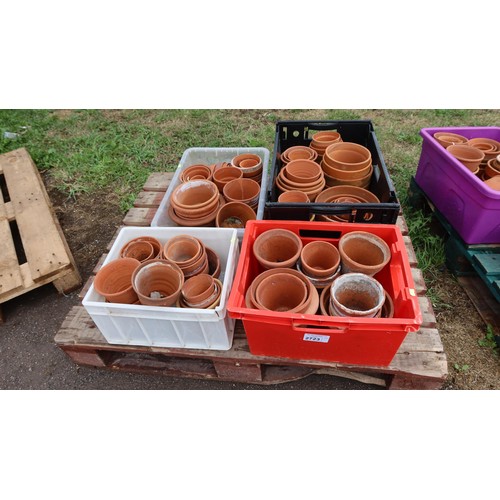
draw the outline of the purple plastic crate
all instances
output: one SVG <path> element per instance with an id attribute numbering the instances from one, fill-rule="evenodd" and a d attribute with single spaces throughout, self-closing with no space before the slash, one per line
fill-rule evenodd
<path id="1" fill-rule="evenodd" d="M 478 137 L 494 139 L 500 142 L 500 127 L 452 127 L 448 128 L 427 128 L 421 129 L 420 133 L 423 138 L 422 151 L 415 179 L 417 183 L 467 244 L 479 244 L 500 243 L 500 191 L 496 191 L 490 188 L 436 141 L 433 136 L 437 132 L 451 132 L 459 134 L 469 139 Z"/>

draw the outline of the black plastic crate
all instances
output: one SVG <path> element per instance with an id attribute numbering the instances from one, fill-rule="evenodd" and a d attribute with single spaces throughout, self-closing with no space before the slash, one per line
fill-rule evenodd
<path id="1" fill-rule="evenodd" d="M 349 215 L 349 222 L 355 222 L 387 224 L 395 224 L 400 210 L 400 205 L 397 199 L 394 187 L 382 155 L 374 130 L 372 122 L 368 120 L 353 121 L 277 121 L 274 149 L 264 213 L 264 218 L 272 220 L 309 220 L 314 215 Z M 280 159 L 281 153 L 290 147 L 300 145 L 309 146 L 313 135 L 320 131 L 336 131 L 340 133 L 344 142 L 353 142 L 361 145 L 369 149 L 372 155 L 373 173 L 368 190 L 374 193 L 380 200 L 381 204 L 341 203 L 278 203 L 277 200 L 280 193 L 275 184 L 275 180 L 283 165 Z"/>

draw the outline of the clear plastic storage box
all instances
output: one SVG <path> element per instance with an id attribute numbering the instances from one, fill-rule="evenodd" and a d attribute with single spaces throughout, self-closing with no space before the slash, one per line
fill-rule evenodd
<path id="1" fill-rule="evenodd" d="M 97 293 L 92 285 L 82 301 L 83 305 L 109 344 L 117 344 L 219 350 L 227 350 L 231 348 L 234 332 L 235 320 L 228 316 L 226 306 L 238 259 L 239 249 L 236 229 L 190 228 L 170 228 L 126 227 L 121 230 L 110 251 L 103 265 L 119 257 L 120 250 L 127 241 L 140 236 L 151 236 L 156 238 L 163 244 L 172 237 L 183 234 L 187 234 L 198 238 L 207 246 L 216 252 L 221 262 L 221 273 L 219 278 L 223 285 L 220 303 L 215 309 L 195 309 L 107 303 L 101 295 Z"/>

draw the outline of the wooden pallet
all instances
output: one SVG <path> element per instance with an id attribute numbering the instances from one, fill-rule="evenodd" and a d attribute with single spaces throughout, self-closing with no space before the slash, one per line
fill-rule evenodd
<path id="1" fill-rule="evenodd" d="M 52 283 L 60 293 L 67 293 L 81 286 L 82 281 L 76 265 L 50 201 L 37 168 L 26 149 L 22 148 L 0 155 L 0 183 L 2 188 L 0 194 L 0 304 L 48 283 Z"/>
<path id="2" fill-rule="evenodd" d="M 423 327 L 417 332 L 409 333 L 389 367 L 360 366 L 314 361 L 304 361 L 251 355 L 241 321 L 236 321 L 235 336 L 232 348 L 227 351 L 219 351 L 115 345 L 108 344 L 90 317 L 82 306 L 74 306 L 67 316 L 55 338 L 55 342 L 76 364 L 120 371 L 167 375 L 171 376 L 259 384 L 274 384 L 292 381 L 314 374 L 344 377 L 393 389 L 438 389 L 444 384 L 448 373 L 446 357 L 436 325 L 436 321 L 431 303 L 425 295 L 426 289 L 422 274 L 419 270 L 404 218 L 400 216 L 397 222 L 403 234 L 424 319 Z M 160 193 L 166 191 L 171 175 L 153 174 L 137 198 L 133 208 L 125 215 L 124 225 L 149 226 L 162 197 Z M 90 277 L 80 294 L 82 299 L 92 282 L 94 277 Z M 103 254 L 93 272 L 98 271 L 107 254 Z M 119 228 L 108 247 L 110 249 L 118 233 Z"/>
<path id="3" fill-rule="evenodd" d="M 446 264 L 456 277 L 467 276 L 480 278 L 484 283 L 488 291 L 496 301 L 500 303 L 500 244 L 467 244 L 448 221 L 436 208 L 432 202 L 425 194 L 412 177 L 409 188 L 409 195 L 410 203 L 416 208 L 421 208 L 432 214 L 434 220 L 444 238 Z"/>

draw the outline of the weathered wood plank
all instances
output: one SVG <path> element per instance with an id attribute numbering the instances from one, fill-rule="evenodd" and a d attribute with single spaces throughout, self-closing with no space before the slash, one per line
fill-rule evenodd
<path id="1" fill-rule="evenodd" d="M 0 193 L 0 299 L 6 295 L 22 288 L 23 284 L 22 276 L 10 227 L 1 192 Z"/>
<path id="2" fill-rule="evenodd" d="M 131 208 L 127 213 L 122 223 L 126 226 L 150 226 L 156 212 L 156 209 L 142 208 Z"/>
<path id="3" fill-rule="evenodd" d="M 141 191 L 138 195 L 134 202 L 133 206 L 136 208 L 157 208 L 160 204 L 164 196 L 164 192 L 146 191 Z"/>
<path id="4" fill-rule="evenodd" d="M 4 175 L 8 188 L 24 250 L 30 269 L 32 279 L 36 282 L 47 276 L 52 275 L 71 266 L 71 262 L 68 253 L 54 220 L 55 216 L 52 210 L 38 172 L 29 155 L 25 149 L 19 149 L 12 152 L 1 155 L 0 162 L 2 162 Z"/>
<path id="5" fill-rule="evenodd" d="M 169 186 L 170 182 L 174 175 L 174 172 L 162 172 L 160 173 L 152 173 L 147 180 L 143 187 L 143 191 L 154 191 L 165 192 Z"/>

